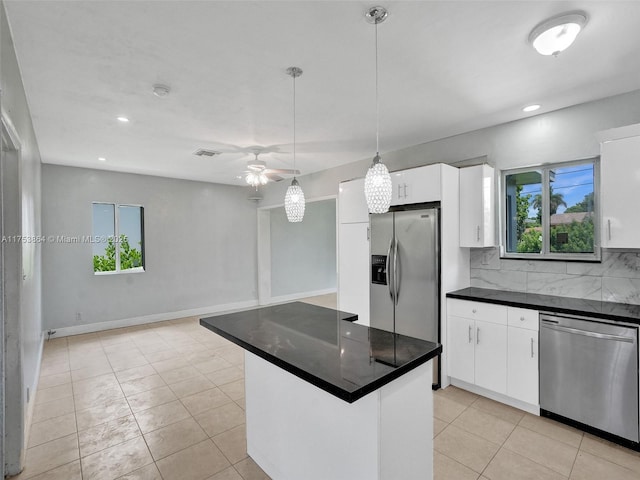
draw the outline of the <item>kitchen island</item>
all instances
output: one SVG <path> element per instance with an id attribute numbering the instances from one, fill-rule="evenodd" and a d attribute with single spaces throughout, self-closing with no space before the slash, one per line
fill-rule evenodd
<path id="1" fill-rule="evenodd" d="M 247 448 L 249 455 L 275 480 L 394 480 L 433 479 L 433 432 L 432 359 L 443 350 L 440 345 L 356 324 L 356 315 L 298 302 L 200 319 L 202 325 L 245 349 L 245 369 Z"/>

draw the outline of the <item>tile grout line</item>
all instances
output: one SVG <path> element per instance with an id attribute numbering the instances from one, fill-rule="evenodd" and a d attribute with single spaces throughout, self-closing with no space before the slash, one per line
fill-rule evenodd
<path id="1" fill-rule="evenodd" d="M 582 444 L 584 440 L 584 432 L 581 437 L 577 452 L 573 462 L 572 465 L 569 476 L 570 479 L 571 477 L 576 463 L 579 455 L 581 451 Z"/>

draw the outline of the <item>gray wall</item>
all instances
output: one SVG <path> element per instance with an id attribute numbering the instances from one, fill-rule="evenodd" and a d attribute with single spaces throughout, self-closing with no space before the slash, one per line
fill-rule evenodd
<path id="1" fill-rule="evenodd" d="M 283 206 L 271 210 L 270 220 L 271 248 L 271 293 L 273 297 L 336 288 L 336 200 L 332 199 L 306 203 L 304 220 L 299 223 L 289 223 Z"/>
<path id="2" fill-rule="evenodd" d="M 145 272 L 97 276 L 93 273 L 91 244 L 48 243 L 43 247 L 44 328 L 65 327 L 256 300 L 256 205 L 246 199 L 246 189 L 239 187 L 44 164 L 43 169 L 43 230 L 46 235 L 82 236 L 92 234 L 92 201 L 139 204 L 144 205 L 145 223 Z"/>
<path id="3" fill-rule="evenodd" d="M 599 154 L 599 144 L 595 135 L 598 131 L 632 124 L 640 123 L 640 89 L 633 92 L 530 117 L 520 120 L 410 147 L 395 151 L 382 153 L 383 162 L 393 171 L 439 162 L 452 164 L 466 159 L 487 156 L 488 162 L 498 170 L 591 157 Z M 311 174 L 297 177 L 308 199 L 338 194 L 338 182 L 364 176 L 374 154 L 372 145 L 372 157 L 365 159 L 355 159 L 353 163 Z M 260 206 L 276 205 L 282 203 L 287 186 L 284 181 L 267 185 Z"/>
<path id="4" fill-rule="evenodd" d="M 392 171 L 438 162 L 451 163 L 483 156 L 499 171 L 505 169 L 586 158 L 599 155 L 601 149 L 595 134 L 602 130 L 640 123 L 640 90 L 531 117 L 383 154 L 383 160 Z M 472 251 L 471 285 L 489 288 L 499 288 L 634 303 L 640 303 L 640 270 L 637 266 L 640 259 L 635 252 L 603 252 L 602 264 L 574 262 L 543 262 L 511 260 L 500 260 L 496 248 L 485 251 Z M 336 195 L 339 181 L 364 176 L 371 159 L 363 159 L 347 165 L 300 177 L 299 181 L 308 198 Z M 280 203 L 287 185 L 272 184 L 267 187 L 261 205 L 270 205 Z M 483 265 L 483 256 L 487 262 Z"/>
<path id="5" fill-rule="evenodd" d="M 7 426 L 11 429 L 9 433 L 14 441 L 12 445 L 6 445 L 10 471 L 14 473 L 20 467 L 14 453 L 20 450 L 24 431 L 14 432 L 15 428 L 23 430 L 25 425 L 17 425 L 17 417 L 24 418 L 26 408 L 27 388 L 33 392 L 37 379 L 41 349 L 42 330 L 41 303 L 41 246 L 36 243 L 25 243 L 20 247 L 11 246 L 5 251 L 11 255 L 21 256 L 23 272 L 16 272 L 16 283 L 15 288 L 19 293 L 20 312 L 19 318 L 15 320 L 17 329 L 7 340 L 7 367 L 15 367 L 22 378 L 15 380 L 9 370 L 7 380 Z M 41 234 L 41 178 L 40 155 L 23 86 L 19 68 L 4 8 L 4 4 L 0 3 L 0 88 L 2 92 L 2 109 L 13 124 L 20 140 L 20 205 L 14 206 L 21 211 L 17 215 L 21 217 L 20 234 L 26 236 L 32 236 Z M 24 273 L 24 278 L 20 280 L 20 273 Z M 7 321 L 13 323 L 14 319 L 7 318 Z"/>

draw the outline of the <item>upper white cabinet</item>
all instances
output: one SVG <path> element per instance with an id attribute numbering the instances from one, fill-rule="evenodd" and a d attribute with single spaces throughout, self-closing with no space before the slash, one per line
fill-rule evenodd
<path id="1" fill-rule="evenodd" d="M 364 192 L 364 178 L 342 182 L 339 186 L 338 205 L 339 223 L 348 223 L 369 222 L 368 209 Z"/>
<path id="2" fill-rule="evenodd" d="M 495 245 L 495 216 L 494 169 L 487 165 L 479 165 L 460 169 L 460 247 L 486 247 Z"/>
<path id="3" fill-rule="evenodd" d="M 434 164 L 395 172 L 391 172 L 392 185 L 393 191 L 391 205 L 401 205 L 437 201 L 441 200 L 441 164 Z"/>
<path id="4" fill-rule="evenodd" d="M 603 142 L 601 146 L 601 210 L 602 214 L 601 243 L 604 248 L 640 248 L 640 216 L 637 211 L 637 205 L 631 199 L 634 193 L 640 190 L 640 136 L 632 136 Z"/>

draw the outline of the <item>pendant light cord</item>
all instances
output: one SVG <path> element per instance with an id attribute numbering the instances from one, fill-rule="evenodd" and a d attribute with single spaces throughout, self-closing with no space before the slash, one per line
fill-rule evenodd
<path id="1" fill-rule="evenodd" d="M 379 111 L 378 88 L 378 21 L 376 18 L 375 23 L 375 90 L 376 112 L 376 156 L 379 156 Z"/>
<path id="2" fill-rule="evenodd" d="M 293 79 L 293 158 L 294 176 L 295 180 L 296 162 L 296 74 L 292 75 Z"/>

